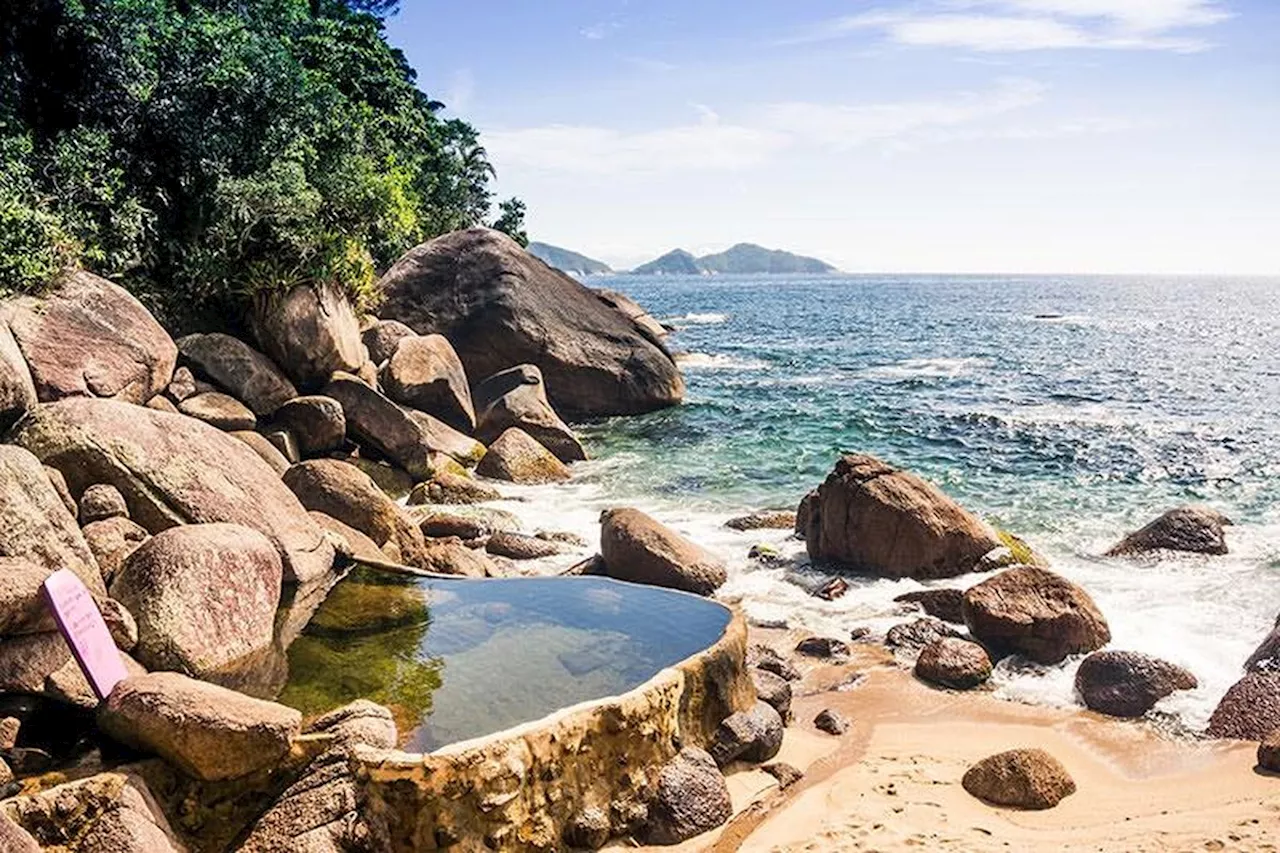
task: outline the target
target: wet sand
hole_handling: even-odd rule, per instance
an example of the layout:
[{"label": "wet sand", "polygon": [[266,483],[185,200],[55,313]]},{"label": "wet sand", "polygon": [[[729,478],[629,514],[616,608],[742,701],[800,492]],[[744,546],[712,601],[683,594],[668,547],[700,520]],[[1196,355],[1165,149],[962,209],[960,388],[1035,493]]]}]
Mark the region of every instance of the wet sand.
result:
[{"label": "wet sand", "polygon": [[[793,703],[795,717],[778,758],[807,771],[804,779],[785,793],[762,770],[741,768],[729,775],[737,816],[724,828],[668,850],[726,853],[730,851],[1177,851],[1264,851],[1280,849],[1280,778],[1254,770],[1256,743],[1182,740],[1162,734],[1151,723],[1118,721],[1080,710],[1035,707],[999,700],[981,692],[960,693],[931,689],[891,663],[882,648],[856,645],[853,661],[844,666],[809,665]],[[1039,812],[992,807],[968,795],[959,784],[963,773],[975,761],[1008,748],[1043,747],[1061,761],[1077,782],[1078,791],[1053,809]],[[854,724],[839,738],[816,731],[811,720],[823,707],[838,710]],[[755,639],[783,650],[794,647],[795,637],[777,632],[756,632]],[[834,689],[859,672],[863,676],[853,687]]]}]

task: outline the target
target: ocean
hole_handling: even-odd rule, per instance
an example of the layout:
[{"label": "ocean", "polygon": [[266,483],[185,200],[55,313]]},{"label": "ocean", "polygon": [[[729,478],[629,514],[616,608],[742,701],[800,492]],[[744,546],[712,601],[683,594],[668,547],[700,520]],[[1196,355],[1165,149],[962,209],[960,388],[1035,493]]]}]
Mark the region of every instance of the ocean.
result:
[{"label": "ocean", "polygon": [[[879,631],[912,616],[891,599],[921,583],[855,577],[846,596],[830,603],[810,594],[828,575],[807,565],[803,547],[781,531],[738,533],[722,526],[727,518],[761,507],[791,508],[823,479],[841,452],[869,452],[930,479],[968,508],[1029,540],[1063,574],[1087,588],[1112,625],[1112,648],[1147,652],[1185,666],[1199,677],[1201,688],[1168,698],[1152,713],[1176,730],[1199,730],[1280,612],[1280,280],[1184,277],[858,275],[843,277],[595,277],[587,283],[623,291],[675,329],[670,339],[689,385],[685,405],[644,416],[577,424],[591,457],[568,486],[518,490],[527,501],[510,505],[533,527],[570,529],[596,540],[601,507],[637,505],[722,556],[731,568],[720,598],[739,602],[753,621],[843,635],[860,625]],[[1233,518],[1227,557],[1166,555],[1156,559],[1111,559],[1100,556],[1117,539],[1168,509],[1184,503],[1206,503]],[[1072,705],[1075,659],[1053,668],[1003,661],[994,678],[996,693],[1016,701]],[[776,544],[791,561],[782,567],[764,567],[746,558],[752,544]],[[973,575],[927,585],[965,587],[982,579]]]}]

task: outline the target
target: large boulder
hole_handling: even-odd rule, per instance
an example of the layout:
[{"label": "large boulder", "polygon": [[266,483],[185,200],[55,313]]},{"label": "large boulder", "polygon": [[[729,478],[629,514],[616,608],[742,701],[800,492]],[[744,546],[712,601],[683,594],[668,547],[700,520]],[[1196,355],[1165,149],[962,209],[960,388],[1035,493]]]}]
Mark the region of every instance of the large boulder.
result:
[{"label": "large boulder", "polygon": [[338,373],[322,393],[337,400],[344,413],[347,431],[353,438],[394,462],[419,481],[430,479],[433,473],[432,452],[441,452],[460,455],[468,461],[474,461],[483,450],[479,444],[427,415],[402,407],[353,376]]},{"label": "large boulder", "polygon": [[224,431],[242,431],[253,430],[257,424],[256,417],[250,409],[230,395],[214,391],[195,394],[178,403],[178,410],[183,414],[200,420]]},{"label": "large boulder", "polygon": [[400,258],[379,282],[384,299],[379,312],[383,318],[399,320],[421,334],[438,333],[450,339],[470,377],[487,377],[516,364],[536,364],[545,376],[555,410],[568,415],[609,415],[642,413],[681,402],[685,385],[671,356],[637,330],[629,318],[602,302],[591,290],[533,257],[506,235],[478,227],[448,234],[417,247]]},{"label": "large boulder", "polygon": [[402,339],[380,371],[380,381],[387,395],[397,402],[415,409],[430,413],[455,429],[471,433],[476,427],[476,418],[467,376],[457,355],[445,337],[433,334]]},{"label": "large boulder", "polygon": [[498,577],[499,573],[493,561],[482,552],[469,548],[456,538],[428,540],[425,547],[425,558],[422,568],[440,574],[475,578]]},{"label": "large boulder", "polygon": [[107,400],[72,399],[40,406],[21,423],[12,439],[64,474],[74,494],[97,482],[113,484],[125,497],[132,519],[153,534],[177,525],[224,522],[246,526],[267,535],[281,555],[286,581],[309,581],[328,573],[334,560],[332,548],[296,498],[275,473],[253,450],[234,438],[194,419]]},{"label": "large boulder", "polygon": [[308,510],[324,513],[366,535],[382,549],[394,548],[394,555],[399,562],[422,567],[425,559],[423,534],[419,528],[377,485],[368,475],[353,465],[335,459],[316,459],[295,464],[284,475],[284,481]]},{"label": "large boulder", "polygon": [[305,458],[341,449],[346,436],[346,418],[341,404],[333,398],[320,395],[306,395],[288,401],[276,410],[273,416],[273,423],[294,437],[300,454]]},{"label": "large boulder", "polygon": [[65,276],[49,294],[40,297],[26,296],[11,300],[6,307],[9,327],[29,368],[40,401],[55,401],[66,397],[87,396],[110,398],[140,405],[162,391],[172,377],[178,350],[169,336],[140,302],[121,287],[84,270]]},{"label": "large boulder", "polygon": [[1077,585],[1054,573],[1037,567],[1018,566],[1004,571],[969,589],[964,596],[963,613],[970,633],[996,655],[1021,654],[1034,661],[1045,664],[1058,664],[1069,655],[1094,651],[1106,645],[1112,637],[1107,622],[1087,592]]},{"label": "large boulder", "polygon": [[331,284],[299,285],[283,294],[269,294],[259,298],[249,316],[249,325],[262,349],[301,389],[312,389],[321,386],[337,371],[355,373],[366,360],[366,351],[361,341],[359,324],[349,300]]},{"label": "large boulder", "polygon": [[274,617],[280,600],[282,572],[279,554],[267,538],[253,529],[231,524],[196,524],[172,528],[153,537],[131,554],[111,584],[111,594],[132,613],[138,624],[139,640],[134,654],[148,669],[171,670],[217,682],[240,676],[235,666],[270,648],[273,637]]},{"label": "large boulder", "polygon": [[992,804],[1035,810],[1051,808],[1076,791],[1076,784],[1068,772],[1053,756],[1041,749],[1015,749],[988,757],[969,768],[962,778],[963,788],[975,797]]},{"label": "large boulder", "polygon": [[711,553],[635,508],[605,510],[601,517],[601,551],[608,575],[617,579],[678,589],[708,596],[727,580],[725,565]]},{"label": "large boulder", "polygon": [[1209,737],[1261,741],[1280,727],[1280,673],[1266,672],[1248,673],[1228,690],[1211,716],[1206,733]]},{"label": "large boulder", "polygon": [[586,454],[576,435],[553,410],[546,395],[541,372],[536,366],[527,364],[511,368],[488,378],[476,388],[475,396],[478,422],[477,437],[488,444],[510,428],[518,428],[527,433],[563,461],[570,462],[585,460]]},{"label": "large boulder", "polygon": [[[27,450],[10,445],[0,445],[0,540],[0,557],[18,558],[38,567],[47,575],[63,567],[72,570],[93,593],[105,593],[98,566],[72,514],[67,508],[37,457]],[[118,404],[133,411],[139,408]]]},{"label": "large boulder", "polygon": [[502,433],[488,448],[476,469],[476,473],[483,476],[519,484],[544,484],[568,480],[572,476],[566,465],[528,434],[517,428],[511,428]]},{"label": "large boulder", "polygon": [[1196,677],[1184,668],[1160,659],[1137,652],[1107,650],[1096,652],[1085,658],[1076,672],[1075,688],[1086,706],[1092,710],[1115,717],[1138,717],[1147,713],[1157,702],[1176,691],[1194,689],[1199,685]]},{"label": "large boulder", "polygon": [[729,820],[734,812],[726,782],[714,759],[705,751],[692,747],[686,747],[660,771],[655,795],[648,808],[648,818],[640,837],[645,843],[667,845],[677,844],[720,826]]},{"label": "large boulder", "polygon": [[816,562],[887,577],[938,578],[955,576],[972,571],[985,554],[1002,545],[995,530],[919,477],[893,467],[869,455],[857,454],[843,456],[818,490],[816,499],[796,514],[806,520],[804,535],[809,556]]},{"label": "large boulder", "polygon": [[292,740],[300,734],[301,714],[296,710],[171,672],[157,672],[120,681],[97,711],[98,726],[115,740],[137,749],[157,754],[190,776],[207,781],[234,779],[273,765],[288,753]]},{"label": "large boulder", "polygon": [[189,335],[179,339],[177,345],[183,358],[201,374],[247,405],[257,416],[269,416],[287,401],[297,396],[297,389],[271,360],[239,339],[223,333]]},{"label": "large boulder", "polygon": [[914,666],[914,674],[922,680],[945,687],[961,690],[971,689],[988,680],[992,673],[992,663],[986,651],[978,644],[959,638],[950,637],[936,640],[922,650]]},{"label": "large boulder", "polygon": [[31,373],[9,328],[6,317],[7,310],[0,304],[0,431],[6,430],[36,404],[37,396]]},{"label": "large boulder", "polygon": [[620,312],[629,319],[646,338],[663,349],[667,349],[665,341],[670,331],[629,296],[613,289],[599,288],[593,291],[602,302]]},{"label": "large boulder", "polygon": [[187,849],[175,834],[156,799],[142,777],[129,769],[121,768],[19,796],[8,802],[7,807],[17,823],[39,841],[34,847],[10,846],[3,825],[6,819],[0,815],[0,849],[8,853],[21,853],[28,850],[76,851],[80,853],[186,853]]},{"label": "large boulder", "polygon": [[1134,555],[1161,550],[1167,550],[1217,555],[1227,554],[1228,550],[1225,538],[1224,527],[1232,524],[1231,520],[1217,511],[1202,506],[1184,506],[1168,511],[1142,528],[1128,535],[1107,552],[1108,556]]}]

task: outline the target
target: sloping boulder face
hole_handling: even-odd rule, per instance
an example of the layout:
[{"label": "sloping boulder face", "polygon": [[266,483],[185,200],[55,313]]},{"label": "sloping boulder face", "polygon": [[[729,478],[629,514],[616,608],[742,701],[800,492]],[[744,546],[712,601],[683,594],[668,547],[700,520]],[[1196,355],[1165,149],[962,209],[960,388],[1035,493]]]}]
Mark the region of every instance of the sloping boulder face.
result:
[{"label": "sloping boulder face", "polygon": [[545,376],[552,404],[562,414],[578,416],[637,414],[677,404],[684,398],[684,382],[672,358],[638,330],[632,321],[575,280],[534,258],[506,235],[478,227],[448,234],[412,249],[392,266],[379,283],[385,299],[379,310],[381,317],[401,321],[420,334],[440,333],[450,340],[470,377],[486,377],[519,363],[537,364]]},{"label": "sloping boulder face", "polygon": [[42,297],[19,297],[8,304],[8,325],[29,367],[40,402],[80,396],[111,398],[134,404],[144,403],[167,387],[176,362],[177,348],[167,333],[141,303],[119,286],[83,270],[66,276],[51,293]]},{"label": "sloping boulder face", "polygon": [[412,416],[410,410],[400,406],[353,376],[339,373],[324,390],[324,395],[337,400],[343,411],[348,435],[399,465],[417,481],[430,479],[433,472],[430,452],[443,450],[428,432],[428,422]]},{"label": "sloping boulder face", "polygon": [[37,395],[30,371],[9,328],[4,307],[0,305],[0,431],[6,430],[37,403]]},{"label": "sloping boulder face", "polygon": [[424,567],[425,558],[423,534],[401,509],[386,495],[368,475],[354,466],[338,460],[318,459],[295,464],[285,474],[283,480],[308,510],[324,513],[364,534],[380,547],[393,546],[399,561],[415,566]]},{"label": "sloping boulder face", "polygon": [[491,443],[506,430],[513,427],[523,430],[566,463],[585,460],[587,456],[578,438],[551,407],[547,397],[541,372],[535,365],[520,365],[490,377],[477,387],[475,397],[478,408],[478,421],[477,436],[482,442]]},{"label": "sloping boulder face", "polygon": [[266,535],[281,555],[286,581],[310,581],[325,575],[332,567],[334,551],[292,492],[255,452],[237,439],[194,419],[105,400],[73,399],[40,406],[20,424],[12,439],[64,474],[73,493],[79,494],[92,483],[110,483],[124,495],[132,519],[153,534],[178,525],[222,522],[243,525]]},{"label": "sloping boulder face", "polygon": [[263,351],[302,389],[320,388],[337,371],[355,373],[366,360],[366,352],[361,342],[359,324],[352,306],[345,296],[329,285],[301,285],[282,295],[272,295],[259,300],[249,317],[249,324]]},{"label": "sloping boulder face", "polygon": [[1176,691],[1194,689],[1199,685],[1194,675],[1182,667],[1142,653],[1122,651],[1099,651],[1088,656],[1078,668],[1075,680],[1075,688],[1088,709],[1118,717],[1139,717],[1147,713],[1157,702]]},{"label": "sloping boulder face", "polygon": [[475,413],[468,381],[461,362],[446,338],[435,334],[405,338],[401,341],[380,372],[381,384],[390,398],[402,404],[431,414],[455,429],[467,432],[475,430]]},{"label": "sloping boulder face", "polygon": [[703,595],[710,595],[727,580],[727,572],[723,563],[704,549],[636,509],[624,508],[602,512],[601,551],[608,576],[632,582],[668,587]]},{"label": "sloping boulder face", "polygon": [[287,754],[292,740],[300,733],[301,715],[298,711],[172,672],[156,672],[123,680],[97,710],[97,724],[105,733],[125,745],[160,756],[194,778],[211,781],[236,778],[273,765]]},{"label": "sloping boulder face", "polygon": [[320,395],[309,395],[295,398],[281,406],[273,415],[273,424],[286,430],[295,438],[299,453],[306,458],[342,448],[346,434],[346,420],[341,404],[332,398]]},{"label": "sloping boulder face", "polygon": [[1168,511],[1141,529],[1130,534],[1108,551],[1107,556],[1133,555],[1163,550],[1219,555],[1228,553],[1224,527],[1232,525],[1232,521],[1224,515],[1212,509],[1196,506],[1185,506]]},{"label": "sloping boulder face", "polygon": [[187,849],[177,837],[149,788],[141,776],[122,768],[118,771],[102,773],[7,801],[5,808],[14,821],[35,839],[33,847],[7,846],[8,838],[2,825],[6,819],[0,815],[0,849],[8,853],[20,853],[29,849],[80,851],[84,853],[186,853]]},{"label": "sloping boulder face", "polygon": [[404,324],[393,320],[380,320],[375,322],[363,331],[362,340],[368,350],[370,361],[376,365],[381,365],[391,358],[402,339],[410,337],[414,337],[418,334]]},{"label": "sloping boulder face", "polygon": [[1280,672],[1280,617],[1277,617],[1275,626],[1258,647],[1250,656],[1245,663],[1245,671],[1250,672]]},{"label": "sloping boulder face", "polygon": [[[37,457],[21,447],[0,445],[0,540],[0,557],[16,558],[39,567],[46,576],[61,568],[71,569],[93,593],[106,594],[97,564],[73,516],[54,487]],[[117,404],[134,412],[138,408]]]},{"label": "sloping boulder face", "polygon": [[539,723],[448,746],[427,755],[409,755],[396,751],[358,749],[353,755],[359,787],[366,798],[361,810],[371,829],[372,849],[385,853],[407,853],[443,849],[561,850],[566,832],[586,810],[599,809],[609,817],[609,837],[635,833],[654,794],[662,768],[678,754],[680,746],[702,748],[710,743],[720,722],[736,712],[752,708],[757,700],[745,665],[746,622],[736,611],[720,640],[709,649],[657,674],[652,680],[625,694],[565,710]]},{"label": "sloping boulder face", "polygon": [[806,521],[804,536],[809,557],[816,562],[893,578],[935,579],[971,572],[985,554],[1002,545],[996,531],[921,478],[893,467],[869,455],[855,454],[842,457],[806,508],[803,504],[797,515]]},{"label": "sloping boulder face", "polygon": [[196,524],[170,528],[144,543],[128,558],[111,585],[111,594],[132,613],[138,624],[139,640],[133,654],[149,669],[177,671],[216,682],[240,677],[234,668],[271,647],[276,609],[280,601],[282,570],[278,551],[264,535],[248,528],[229,524]]},{"label": "sloping boulder face", "polygon": [[1206,733],[1209,737],[1261,741],[1280,728],[1280,673],[1256,672],[1246,675],[1232,686],[1223,697],[1210,719]]},{"label": "sloping boulder face", "polygon": [[295,387],[273,362],[264,355],[238,339],[223,333],[189,335],[179,339],[177,345],[182,358],[198,371],[249,407],[258,416],[269,416],[286,402],[298,396]]},{"label": "sloping boulder face", "polygon": [[1037,567],[1020,566],[1006,570],[971,588],[964,594],[963,611],[965,622],[972,635],[997,656],[1021,654],[1038,663],[1057,664],[1070,655],[1094,651],[1106,645],[1111,637],[1108,624],[1092,599],[1081,587],[1054,573]]},{"label": "sloping boulder face", "polygon": [[656,345],[667,351],[666,340],[669,330],[654,318],[641,306],[628,296],[615,290],[601,288],[594,291],[599,299],[605,304],[626,316],[644,336]]},{"label": "sloping boulder face", "polygon": [[516,427],[503,432],[489,447],[477,466],[476,473],[482,476],[520,484],[543,484],[566,481],[572,477],[568,467],[532,437]]}]

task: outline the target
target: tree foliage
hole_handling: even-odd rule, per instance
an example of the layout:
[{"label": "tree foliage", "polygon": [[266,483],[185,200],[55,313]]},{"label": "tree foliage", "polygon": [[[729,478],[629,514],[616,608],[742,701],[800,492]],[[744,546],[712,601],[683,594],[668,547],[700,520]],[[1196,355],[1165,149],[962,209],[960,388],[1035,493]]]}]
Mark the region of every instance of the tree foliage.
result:
[{"label": "tree foliage", "polygon": [[420,91],[405,57],[386,43],[380,18],[396,7],[390,0],[6,0],[0,12],[0,290],[34,291],[60,269],[78,262],[127,285],[177,325],[196,325],[237,310],[255,293],[312,280],[336,281],[358,300],[370,298],[375,274],[407,248],[433,235],[483,222],[490,211],[492,168],[470,124],[439,115],[443,106]]}]

